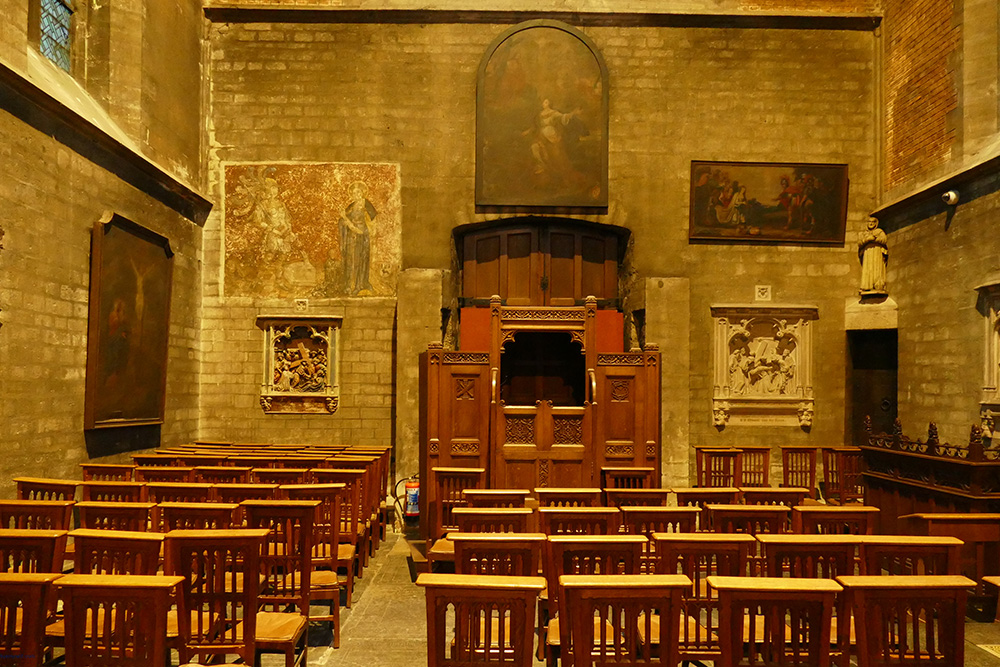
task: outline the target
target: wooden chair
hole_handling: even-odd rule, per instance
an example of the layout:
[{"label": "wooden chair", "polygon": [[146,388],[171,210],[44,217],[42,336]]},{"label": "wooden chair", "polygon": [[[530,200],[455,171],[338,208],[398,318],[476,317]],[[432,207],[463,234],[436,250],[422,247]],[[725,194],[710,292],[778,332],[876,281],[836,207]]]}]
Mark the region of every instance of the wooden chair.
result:
[{"label": "wooden chair", "polygon": [[804,487],[741,487],[740,490],[743,503],[747,505],[783,505],[790,508],[801,504],[809,495],[809,490]]},{"label": "wooden chair", "polygon": [[548,600],[542,605],[539,620],[539,636],[545,638],[545,644],[539,646],[539,652],[545,656],[550,664],[559,657],[561,636],[557,611],[561,608],[560,601],[559,576],[566,574],[640,574],[642,549],[647,539],[638,535],[549,535],[547,539],[544,558],[544,570],[547,583]]},{"label": "wooden chair", "polygon": [[[197,656],[211,661],[232,654],[245,663],[254,662],[259,582],[258,576],[243,576],[243,574],[260,572],[260,554],[268,533],[268,529],[237,529],[226,531],[172,531],[166,535],[165,573],[182,577],[178,608],[180,664],[189,663]],[[206,572],[218,573],[218,576],[204,576]]]},{"label": "wooden chair", "polygon": [[548,535],[571,534],[596,535],[613,535],[619,532],[621,510],[617,508],[583,506],[561,507],[546,506],[538,508],[540,532]]},{"label": "wooden chair", "polygon": [[81,482],[72,480],[67,480],[25,477],[17,477],[13,480],[16,484],[18,500],[49,500],[74,501],[77,488]]},{"label": "wooden chair", "polygon": [[740,481],[736,486],[743,487],[769,487],[771,447],[767,446],[741,446],[742,454],[740,465],[741,476]]},{"label": "wooden chair", "polygon": [[467,507],[493,508],[523,508],[532,491],[525,489],[482,489],[468,488],[461,491]]},{"label": "wooden chair", "polygon": [[696,447],[696,486],[710,488],[747,486],[742,483],[742,450],[733,448],[703,447]]},{"label": "wooden chair", "polygon": [[537,499],[539,507],[601,507],[603,501],[602,490],[598,488],[561,488],[548,487],[544,488],[535,488],[533,492]]},{"label": "wooden chair", "polygon": [[541,570],[542,551],[546,542],[546,535],[539,533],[508,533],[452,533],[451,537],[455,547],[455,569],[457,574],[472,574],[506,576],[536,576]]},{"label": "wooden chair", "polygon": [[[675,667],[679,661],[677,640],[682,592],[691,587],[691,580],[683,575],[562,575],[559,579],[562,600],[559,613],[561,660],[576,667],[616,665],[665,665]],[[659,649],[654,656],[644,638],[650,636],[654,613],[658,620],[660,633]]]},{"label": "wooden chair", "polygon": [[137,503],[123,502],[82,502],[76,504],[79,514],[81,528],[101,530],[146,531],[152,526],[158,526],[158,516],[156,512],[157,504],[146,502]]},{"label": "wooden chair", "polygon": [[249,528],[267,529],[269,533],[260,559],[261,571],[264,581],[258,600],[262,608],[256,615],[256,653],[277,652],[284,655],[286,667],[307,666],[308,644],[307,639],[312,563],[313,523],[317,509],[322,503],[317,500],[287,500],[269,501],[249,500],[242,503]]},{"label": "wooden chair", "polygon": [[240,506],[231,503],[163,502],[158,504],[158,510],[160,518],[160,532],[167,532],[175,530],[227,530],[233,528],[237,511]]},{"label": "wooden chair", "polygon": [[641,573],[655,573],[657,557],[652,537],[654,533],[694,532],[700,508],[692,507],[621,507],[622,526],[627,534],[644,535],[649,541],[643,546]]},{"label": "wooden chair", "polygon": [[605,489],[646,489],[656,487],[655,468],[649,467],[624,467],[606,466],[601,468],[601,486]]},{"label": "wooden chair", "polygon": [[112,530],[77,529],[68,534],[75,542],[74,574],[127,575],[156,575],[159,568],[160,556],[164,541],[164,535],[159,533]]},{"label": "wooden chair", "polygon": [[136,467],[172,467],[178,465],[176,454],[157,454],[132,454],[132,461]]},{"label": "wooden chair", "polygon": [[735,577],[713,576],[707,579],[708,584],[718,592],[720,604],[720,642],[722,653],[718,666],[735,667],[739,665],[808,665],[812,667],[829,667],[831,661],[830,624],[836,596],[843,588],[832,580],[758,577]]},{"label": "wooden chair", "polygon": [[426,553],[429,570],[434,571],[437,562],[453,560],[453,551],[448,543],[439,541],[449,532],[458,530],[452,514],[453,508],[466,506],[464,490],[483,488],[485,481],[485,468],[463,468],[433,467],[430,494],[426,505],[428,514],[427,521]]},{"label": "wooden chair", "polygon": [[248,484],[213,484],[214,501],[237,504],[245,500],[267,500],[278,499],[279,489],[279,484],[268,484],[252,483]]},{"label": "wooden chair", "polygon": [[675,494],[677,505],[682,507],[689,506],[698,507],[704,510],[699,516],[698,531],[711,531],[708,512],[704,511],[708,504],[738,504],[740,496],[739,487],[720,487],[718,488],[672,488],[671,491]]},{"label": "wooden chair", "polygon": [[878,515],[880,511],[877,507],[853,504],[839,506],[821,505],[800,506],[792,508],[792,532],[806,534],[843,534],[866,535],[873,533]]},{"label": "wooden chair", "polygon": [[863,569],[861,574],[872,576],[893,575],[960,575],[960,550],[964,543],[955,537],[942,536],[858,535],[861,545]]},{"label": "wooden chair", "polygon": [[[470,667],[476,665],[494,665],[501,662],[512,667],[531,667],[536,598],[546,584],[542,577],[523,577],[422,573],[417,577],[417,585],[425,588],[427,617],[427,667]],[[454,638],[449,638],[448,628],[454,628]]]},{"label": "wooden chair", "polygon": [[385,499],[385,486],[382,482],[381,463],[381,456],[365,456],[342,453],[323,459],[320,463],[310,466],[303,456],[303,467],[321,467],[326,466],[362,470],[364,473],[361,480],[362,517],[368,528],[367,550],[364,555],[364,565],[368,564],[368,560],[377,550],[385,528],[381,523],[383,516],[380,509],[380,501]]},{"label": "wooden chair", "polygon": [[[859,572],[859,561],[857,557],[861,544],[860,537],[851,535],[812,535],[778,534],[774,535],[758,535],[757,539],[763,548],[765,577],[785,577],[835,580],[838,576],[852,576]],[[832,656],[837,664],[845,667],[849,665],[850,651],[854,630],[850,609],[843,595],[838,595],[835,600],[831,632],[831,640],[837,648]]]},{"label": "wooden chair", "polygon": [[862,449],[854,447],[822,448],[822,456],[824,472],[824,482],[821,488],[824,496],[828,502],[843,504],[851,502],[863,502],[864,496]]},{"label": "wooden chair", "polygon": [[1,529],[0,534],[0,572],[19,573],[61,573],[66,545],[67,532],[60,530],[31,530]]},{"label": "wooden chair", "polygon": [[45,664],[44,655],[45,642],[44,635],[48,606],[45,601],[51,598],[52,584],[62,575],[55,573],[0,573],[0,649],[3,656],[3,664],[19,667],[41,667]]},{"label": "wooden chair", "polygon": [[[710,523],[715,533],[742,533],[754,536],[765,533],[783,533],[788,531],[788,508],[782,505],[724,505],[708,504],[707,509],[710,516]],[[751,573],[756,575],[763,571],[763,556],[758,545],[750,553]]]},{"label": "wooden chair", "polygon": [[963,665],[966,599],[968,592],[976,583],[964,577],[943,575],[895,577],[869,576],[838,576],[838,582],[843,586],[856,619],[857,635],[858,667],[926,665]]},{"label": "wooden chair", "polygon": [[[344,484],[344,490],[341,495],[341,519],[339,563],[346,573],[345,583],[347,587],[348,594],[346,607],[350,608],[353,589],[353,577],[362,577],[365,560],[362,552],[367,553],[368,526],[363,517],[363,506],[361,498],[361,471],[348,469],[318,469],[312,471],[314,483],[327,484]],[[291,489],[298,485],[281,485],[280,489]]]},{"label": "wooden chair", "polygon": [[69,530],[71,526],[74,502],[70,500],[61,501],[23,500],[0,500],[0,529],[33,529],[56,530]]},{"label": "wooden chair", "polygon": [[98,481],[86,482],[80,484],[82,501],[87,502],[146,502],[145,484],[140,482],[118,481]]},{"label": "wooden chair", "polygon": [[249,467],[253,469],[268,468],[274,468],[278,467],[277,462],[274,455],[262,454],[242,454],[232,454],[227,457],[227,462],[231,465],[242,467]]},{"label": "wooden chair", "polygon": [[194,469],[190,467],[160,466],[139,466],[135,468],[136,481],[150,483],[185,483],[194,481]]},{"label": "wooden chair", "polygon": [[[654,571],[660,574],[685,574],[693,584],[682,594],[683,610],[677,639],[680,660],[699,662],[707,660],[718,661],[722,654],[720,642],[718,592],[706,585],[709,576],[744,576],[748,574],[750,549],[756,547],[754,536],[742,534],[689,533],[654,533],[653,540],[656,544],[657,563]],[[659,618],[654,615],[647,641],[654,649],[660,645]]]},{"label": "wooden chair", "polygon": [[815,497],[817,486],[817,448],[805,446],[784,446],[780,447],[782,455],[782,486],[789,487],[803,487],[809,490],[809,497]]},{"label": "wooden chair", "polygon": [[250,474],[252,469],[248,467],[224,466],[209,466],[195,466],[193,470],[193,479],[195,482],[212,484],[242,484],[251,483]]},{"label": "wooden chair", "polygon": [[80,463],[82,477],[84,482],[95,481],[133,481],[134,470],[135,466],[131,464],[106,464]]},{"label": "wooden chair", "polygon": [[620,508],[634,506],[665,507],[671,493],[670,489],[654,488],[604,488],[607,506]]},{"label": "wooden chair", "polygon": [[161,503],[209,503],[212,492],[212,485],[201,483],[182,483],[159,482],[146,484],[148,502]]}]

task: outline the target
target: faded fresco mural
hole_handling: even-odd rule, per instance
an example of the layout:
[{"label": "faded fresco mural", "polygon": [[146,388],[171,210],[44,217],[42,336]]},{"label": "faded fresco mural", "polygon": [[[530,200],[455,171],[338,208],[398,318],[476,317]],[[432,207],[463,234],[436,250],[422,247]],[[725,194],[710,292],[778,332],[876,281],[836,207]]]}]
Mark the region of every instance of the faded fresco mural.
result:
[{"label": "faded fresco mural", "polygon": [[401,210],[399,165],[379,163],[242,163],[225,165],[224,222],[224,294],[228,296],[316,298],[337,297],[394,296],[401,259]]}]

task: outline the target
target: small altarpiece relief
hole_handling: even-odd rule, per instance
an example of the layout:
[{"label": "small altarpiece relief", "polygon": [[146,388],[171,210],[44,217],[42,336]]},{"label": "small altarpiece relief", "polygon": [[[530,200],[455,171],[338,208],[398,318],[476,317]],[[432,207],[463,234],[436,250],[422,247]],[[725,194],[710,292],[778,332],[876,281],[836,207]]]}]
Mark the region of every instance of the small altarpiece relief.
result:
[{"label": "small altarpiece relief", "polygon": [[713,345],[714,388],[713,397],[713,424],[721,429],[729,425],[796,426],[806,429],[812,427],[814,408],[812,369],[813,348],[812,324],[818,317],[818,308],[811,306],[713,306],[711,310],[714,324]]},{"label": "small altarpiece relief", "polygon": [[333,414],[339,406],[338,347],[341,319],[332,317],[258,317],[256,324],[264,333],[264,361],[259,404],[265,413],[278,414]]},{"label": "small altarpiece relief", "polygon": [[996,434],[1000,427],[1000,273],[996,273],[976,288],[979,293],[979,310],[984,316],[984,370],[982,394],[980,404],[981,424],[985,438],[992,440],[996,439]]}]

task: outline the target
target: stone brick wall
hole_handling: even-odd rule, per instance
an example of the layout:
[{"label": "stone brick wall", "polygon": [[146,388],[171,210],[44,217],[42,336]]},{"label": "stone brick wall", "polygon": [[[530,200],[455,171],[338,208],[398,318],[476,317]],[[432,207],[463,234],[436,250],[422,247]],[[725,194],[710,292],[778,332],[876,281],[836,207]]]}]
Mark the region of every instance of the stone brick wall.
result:
[{"label": "stone brick wall", "polygon": [[[674,327],[662,326],[661,350],[690,343],[690,382],[680,383],[690,394],[690,414],[677,414],[678,401],[669,402],[670,435],[684,434],[691,442],[670,441],[676,456],[667,464],[684,467],[689,444],[842,444],[845,349],[843,301],[857,290],[856,236],[874,202],[873,34],[858,31],[698,29],[605,27],[585,29],[604,54],[611,75],[610,164],[611,203],[608,214],[589,218],[630,227],[636,236],[635,265],[640,275],[690,279],[690,341],[671,340]],[[452,227],[488,218],[474,210],[475,74],[485,48],[507,26],[481,25],[218,23],[211,29],[211,177],[218,182],[222,161],[387,161],[401,164],[403,196],[403,267],[450,269]],[[692,159],[849,163],[851,184],[846,246],[839,248],[691,245],[687,241],[689,174]],[[711,424],[710,304],[751,302],[755,283],[773,285],[775,302],[817,304],[817,422],[810,433],[795,427],[731,427],[720,433]],[[355,435],[343,416],[299,418],[264,417],[254,401],[257,346],[252,321],[265,304],[242,304],[221,296],[214,280],[206,293],[206,362],[203,422],[206,437],[265,438],[286,428],[322,441]],[[216,275],[221,239],[220,216],[216,213],[206,228],[206,275]],[[365,300],[318,304],[316,308],[364,308]],[[373,327],[388,333],[389,307]],[[390,433],[391,411],[386,408],[381,433]],[[691,419],[690,434],[675,421]],[[235,368],[250,363],[239,379]],[[353,390],[342,385],[343,402]],[[672,376],[664,386],[679,386]],[[421,323],[397,322],[400,328]]]},{"label": "stone brick wall", "polygon": [[900,191],[941,174],[953,159],[961,156],[961,137],[956,133],[960,125],[953,116],[959,105],[961,28],[956,22],[954,0],[886,0],[884,27],[885,135],[885,190]]},{"label": "stone brick wall", "polygon": [[201,229],[46,136],[37,133],[5,113],[0,113],[0,200],[3,204],[3,247],[0,254],[0,449],[5,454],[0,469],[0,496],[13,495],[12,477],[19,475],[78,478],[80,461],[130,447],[155,445],[155,429],[104,432],[98,439],[84,439],[83,422],[91,227],[109,209],[168,237],[176,254],[171,309],[166,417],[161,436],[164,443],[188,442],[197,435],[198,422],[200,265]]}]

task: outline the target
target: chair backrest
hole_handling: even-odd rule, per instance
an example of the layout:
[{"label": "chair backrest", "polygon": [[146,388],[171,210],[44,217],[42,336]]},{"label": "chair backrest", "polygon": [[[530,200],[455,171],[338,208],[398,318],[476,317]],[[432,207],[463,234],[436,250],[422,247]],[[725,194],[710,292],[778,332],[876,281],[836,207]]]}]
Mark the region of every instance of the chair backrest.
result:
[{"label": "chair backrest", "polygon": [[562,574],[640,574],[643,545],[648,541],[644,536],[634,535],[549,535],[546,542],[543,567],[548,585],[549,605],[556,610],[559,595],[558,580]]},{"label": "chair backrest", "polygon": [[157,504],[148,502],[82,502],[75,505],[79,511],[80,523],[81,528],[88,529],[118,530],[125,531],[147,531],[153,526],[158,524]]},{"label": "chair backrest", "polygon": [[789,507],[800,505],[809,494],[809,490],[804,487],[740,487],[743,503],[747,505],[782,505]]},{"label": "chair backrest", "polygon": [[537,499],[539,507],[601,507],[603,502],[603,494],[601,488],[567,488],[546,487],[542,488],[535,488],[533,492]]},{"label": "chair backrest", "polygon": [[534,510],[527,508],[481,508],[457,507],[451,510],[457,530],[464,533],[493,533],[528,532],[531,528],[531,524],[534,514]]},{"label": "chair backrest", "polygon": [[724,487],[735,487],[742,486],[742,450],[731,448],[704,448],[698,447],[696,451],[696,483],[698,487],[707,487],[711,488]]},{"label": "chair backrest", "polygon": [[824,472],[824,480],[823,489],[824,497],[842,504],[863,499],[864,495],[863,477],[861,467],[861,449],[852,447],[832,447],[822,449],[822,457]]},{"label": "chair backrest", "polygon": [[290,498],[297,498],[304,499],[303,495],[293,496],[292,492],[297,488],[303,488],[316,485],[340,484],[344,487],[340,494],[340,528],[339,533],[341,543],[357,544],[360,529],[364,524],[364,520],[361,515],[361,498],[360,471],[354,470],[332,469],[315,469],[310,472],[313,476],[314,483],[301,485],[282,485],[278,488],[283,492],[288,493]]},{"label": "chair backrest", "polygon": [[146,484],[148,502],[163,503],[171,502],[176,503],[208,503],[210,500],[212,485],[201,483],[183,483],[160,482]]},{"label": "chair backrest", "polygon": [[708,512],[704,511],[708,504],[737,504],[741,495],[738,487],[698,488],[674,488],[670,489],[675,494],[677,506],[690,506],[702,508],[703,512],[699,517],[698,531],[707,531],[712,529],[710,523],[711,518]]},{"label": "chair backrest", "polygon": [[62,575],[55,573],[21,574],[0,573],[0,652],[4,657],[3,664],[19,667],[40,667],[44,664],[45,630],[47,607],[45,601],[49,599],[53,582]]},{"label": "chair backrest", "polygon": [[657,560],[654,572],[661,574],[685,574],[692,582],[692,586],[684,592],[683,601],[686,622],[682,625],[677,639],[682,660],[718,660],[721,656],[721,646],[719,642],[719,604],[718,593],[706,585],[709,576],[747,576],[750,550],[756,547],[754,537],[742,534],[690,533],[654,533],[653,538]]},{"label": "chair backrest", "polygon": [[233,528],[236,514],[239,505],[230,503],[162,502],[158,506],[160,518],[160,530],[165,533],[174,530],[224,530]]},{"label": "chair backrest", "polygon": [[839,576],[858,574],[856,566],[856,557],[861,547],[861,541],[857,536],[845,535],[762,534],[757,536],[758,542],[763,546],[764,566],[764,575],[770,577],[789,576],[799,578],[817,578],[834,579]]},{"label": "chair backrest", "polygon": [[19,573],[61,573],[65,549],[67,532],[51,530],[27,530],[5,529],[0,531],[0,572]]},{"label": "chair backrest", "polygon": [[851,576],[837,578],[844,587],[855,618],[858,665],[964,665],[964,638],[967,591],[975,586],[975,582],[962,576],[943,575],[894,577],[872,576]]},{"label": "chair backrest", "polygon": [[540,571],[541,561],[546,535],[539,533],[451,533],[448,538],[455,544],[455,572],[461,574],[478,574],[512,576],[536,576]]},{"label": "chair backrest", "polygon": [[428,509],[428,539],[435,540],[441,537],[448,531],[458,529],[451,514],[453,508],[467,506],[462,491],[469,488],[482,488],[485,481],[485,468],[461,468],[433,467],[429,501],[427,505]]},{"label": "chair backrest", "polygon": [[232,484],[247,483],[251,482],[250,475],[252,469],[248,467],[226,466],[195,466],[193,470],[193,478],[195,482],[214,484],[228,483]]},{"label": "chair backrest", "polygon": [[133,454],[132,459],[136,467],[172,467],[177,465],[177,454]]},{"label": "chair backrest", "polygon": [[307,468],[253,468],[251,471],[251,477],[255,483],[262,484],[301,484],[307,482],[311,470]]},{"label": "chair backrest", "polygon": [[140,482],[120,481],[86,481],[81,484],[81,500],[87,502],[145,502],[145,484]]},{"label": "chair backrest", "polygon": [[768,487],[770,477],[770,462],[771,448],[767,446],[741,446],[742,456],[740,462],[740,477],[737,486],[744,487]]},{"label": "chair backrest", "polygon": [[661,488],[604,488],[606,506],[617,507],[643,506],[656,507],[666,507],[671,490]]},{"label": "chair backrest", "polygon": [[[561,589],[560,616],[560,661],[573,667],[657,665],[674,667],[679,663],[677,638],[680,618],[682,592],[691,587],[691,581],[685,575],[562,575],[558,581]],[[652,638],[657,639],[659,650],[655,653],[649,650]]]},{"label": "chair backrest", "polygon": [[80,463],[83,481],[133,481],[134,470],[135,466],[132,464],[100,464]]},{"label": "chair backrest", "polygon": [[603,489],[637,489],[652,488],[654,484],[655,469],[650,467],[601,467],[601,481]]},{"label": "chair backrest", "polygon": [[630,506],[621,508],[622,525],[626,533],[643,535],[650,540],[643,548],[642,572],[655,572],[657,558],[655,550],[655,542],[651,539],[654,533],[688,533],[695,531],[698,515],[702,512],[698,507],[654,507]]},{"label": "chair backrest", "polygon": [[873,533],[880,509],[876,507],[855,504],[837,506],[821,505],[809,505],[792,508],[792,532],[805,534],[844,534],[865,535]]},{"label": "chair backrest", "polygon": [[484,489],[469,488],[463,489],[462,494],[468,507],[489,508],[523,508],[527,499],[531,494],[530,490],[524,489]]},{"label": "chair backrest", "polygon": [[262,500],[277,499],[278,489],[278,484],[213,484],[214,499],[219,502],[237,504],[245,500],[257,499]]},{"label": "chair backrest", "polygon": [[79,529],[68,534],[74,539],[74,574],[129,575],[154,575],[158,572],[164,535],[159,533],[130,531]]},{"label": "chair backrest", "polygon": [[817,448],[801,446],[782,446],[782,485],[788,487],[803,487],[809,489],[810,497],[815,493],[817,477]]},{"label": "chair backrest", "polygon": [[196,656],[237,655],[246,663],[253,663],[255,654],[256,614],[258,607],[259,577],[253,574],[260,571],[260,554],[269,530],[264,529],[238,529],[226,531],[201,531],[175,530],[167,534],[165,572],[182,577],[182,594],[179,601],[178,620],[181,640],[179,648],[181,664],[188,663]]},{"label": "chair backrest", "polygon": [[617,533],[619,528],[621,511],[617,508],[601,507],[578,507],[542,507],[538,508],[540,532],[550,535],[565,534],[612,535]]},{"label": "chair backrest", "polygon": [[344,505],[344,498],[348,491],[347,485],[339,483],[324,484],[289,485],[280,487],[290,500],[310,500],[321,501],[314,516],[312,554],[314,567],[330,568],[336,570],[337,564],[340,541],[349,542],[350,538],[343,532],[350,529],[350,524],[346,524],[342,519]]},{"label": "chair backrest", "polygon": [[959,575],[961,570],[961,549],[964,542],[958,538],[946,536],[864,535],[858,537],[861,542],[863,574],[874,576],[879,575]]},{"label": "chair backrest", "polygon": [[[808,665],[812,667],[828,667],[831,663],[831,619],[836,596],[842,589],[838,583],[825,579],[800,579],[760,577],[734,577],[714,576],[707,579],[709,586],[716,589],[719,595],[721,664],[734,667],[741,665]],[[744,642],[745,637],[752,637],[754,641]]]},{"label": "chair backrest", "polygon": [[136,481],[150,483],[181,483],[193,481],[194,467],[156,466],[137,466],[135,470]]},{"label": "chair backrest", "polygon": [[[427,617],[427,667],[468,667],[476,665],[494,665],[501,663],[510,667],[531,667],[533,660],[534,621],[537,595],[545,588],[545,580],[540,577],[519,577],[452,574],[420,573],[416,584],[425,588]],[[454,638],[448,635],[454,627]]]},{"label": "chair backrest", "polygon": [[74,504],[72,500],[59,501],[23,500],[0,500],[0,529],[26,529],[67,530],[71,529],[72,513]]},{"label": "chair backrest", "polygon": [[178,576],[160,576],[72,574],[58,580],[56,585],[64,604],[66,664],[78,667],[169,667],[169,653],[167,649],[167,613],[171,605],[170,598],[182,581]]},{"label": "chair backrest", "polygon": [[269,531],[260,559],[261,573],[264,581],[259,600],[262,605],[274,611],[281,611],[293,604],[299,613],[308,616],[314,520],[316,513],[322,502],[318,500],[249,500],[242,503],[248,528],[263,528]]},{"label": "chair backrest", "polygon": [[76,490],[81,481],[24,477],[17,477],[13,479],[16,483],[18,499],[27,500],[56,500],[71,501],[75,500]]}]

